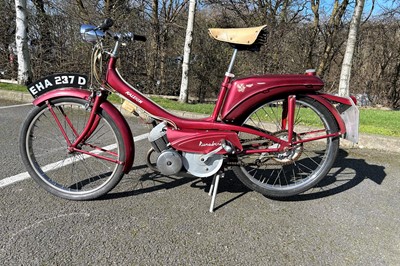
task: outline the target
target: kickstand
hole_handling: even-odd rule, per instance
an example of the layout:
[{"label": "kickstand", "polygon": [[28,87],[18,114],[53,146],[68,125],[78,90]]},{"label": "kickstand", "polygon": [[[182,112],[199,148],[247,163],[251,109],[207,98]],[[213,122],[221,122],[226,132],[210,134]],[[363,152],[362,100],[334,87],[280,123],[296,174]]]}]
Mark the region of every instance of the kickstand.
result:
[{"label": "kickstand", "polygon": [[210,189],[208,195],[211,196],[212,196],[211,201],[210,208],[209,210],[211,213],[214,212],[214,208],[217,191],[218,189],[219,181],[222,176],[222,178],[224,177],[224,173],[223,171],[219,171],[214,175]]}]

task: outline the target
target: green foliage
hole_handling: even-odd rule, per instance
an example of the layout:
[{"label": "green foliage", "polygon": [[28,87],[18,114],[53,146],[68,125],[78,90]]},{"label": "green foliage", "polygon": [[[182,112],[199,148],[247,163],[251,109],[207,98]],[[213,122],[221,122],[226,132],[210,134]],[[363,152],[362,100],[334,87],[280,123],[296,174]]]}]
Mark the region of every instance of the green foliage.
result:
[{"label": "green foliage", "polygon": [[384,135],[389,136],[400,137],[400,111],[383,110],[375,109],[360,109],[360,132],[365,133]]},{"label": "green foliage", "polygon": [[0,89],[5,90],[10,90],[14,91],[27,92],[27,87],[22,85],[14,84],[4,83],[0,83]]},{"label": "green foliage", "polygon": [[190,112],[204,114],[211,114],[213,110],[214,106],[214,104],[205,104],[201,103],[201,104],[180,103],[180,102],[159,97],[151,97],[152,100],[158,104],[166,109],[176,110]]}]

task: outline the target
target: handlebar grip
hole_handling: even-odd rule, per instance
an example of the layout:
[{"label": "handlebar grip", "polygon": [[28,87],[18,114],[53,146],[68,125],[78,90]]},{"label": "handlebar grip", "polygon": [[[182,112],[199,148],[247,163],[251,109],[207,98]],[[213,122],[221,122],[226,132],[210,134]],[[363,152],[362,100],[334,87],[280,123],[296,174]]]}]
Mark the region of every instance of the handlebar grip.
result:
[{"label": "handlebar grip", "polygon": [[133,37],[134,42],[135,41],[139,41],[146,42],[147,38],[146,37],[141,35],[136,35],[136,33]]},{"label": "handlebar grip", "polygon": [[101,30],[106,31],[108,30],[113,26],[114,22],[112,19],[108,18],[106,19],[105,19],[103,23],[99,26],[97,27]]}]

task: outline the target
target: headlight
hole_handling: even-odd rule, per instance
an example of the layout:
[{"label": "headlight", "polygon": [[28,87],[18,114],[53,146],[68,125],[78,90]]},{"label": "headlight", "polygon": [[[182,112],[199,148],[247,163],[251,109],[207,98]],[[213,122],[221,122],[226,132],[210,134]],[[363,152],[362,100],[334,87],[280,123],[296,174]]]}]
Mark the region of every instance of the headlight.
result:
[{"label": "headlight", "polygon": [[91,25],[85,24],[80,26],[80,33],[83,40],[90,43],[95,43],[97,42],[99,38],[104,38],[105,36],[105,35],[104,31],[95,28],[97,28],[98,27]]}]

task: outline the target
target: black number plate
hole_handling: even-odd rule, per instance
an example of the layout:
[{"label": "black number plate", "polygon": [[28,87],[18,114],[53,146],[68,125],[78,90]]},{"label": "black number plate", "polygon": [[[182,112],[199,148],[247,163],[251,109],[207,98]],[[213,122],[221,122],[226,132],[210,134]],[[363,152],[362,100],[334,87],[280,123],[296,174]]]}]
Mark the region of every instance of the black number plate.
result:
[{"label": "black number plate", "polygon": [[55,89],[69,87],[86,89],[87,87],[88,80],[87,76],[79,74],[73,74],[67,73],[69,74],[57,74],[45,77],[27,86],[27,88],[31,95],[35,98],[47,92]]}]

